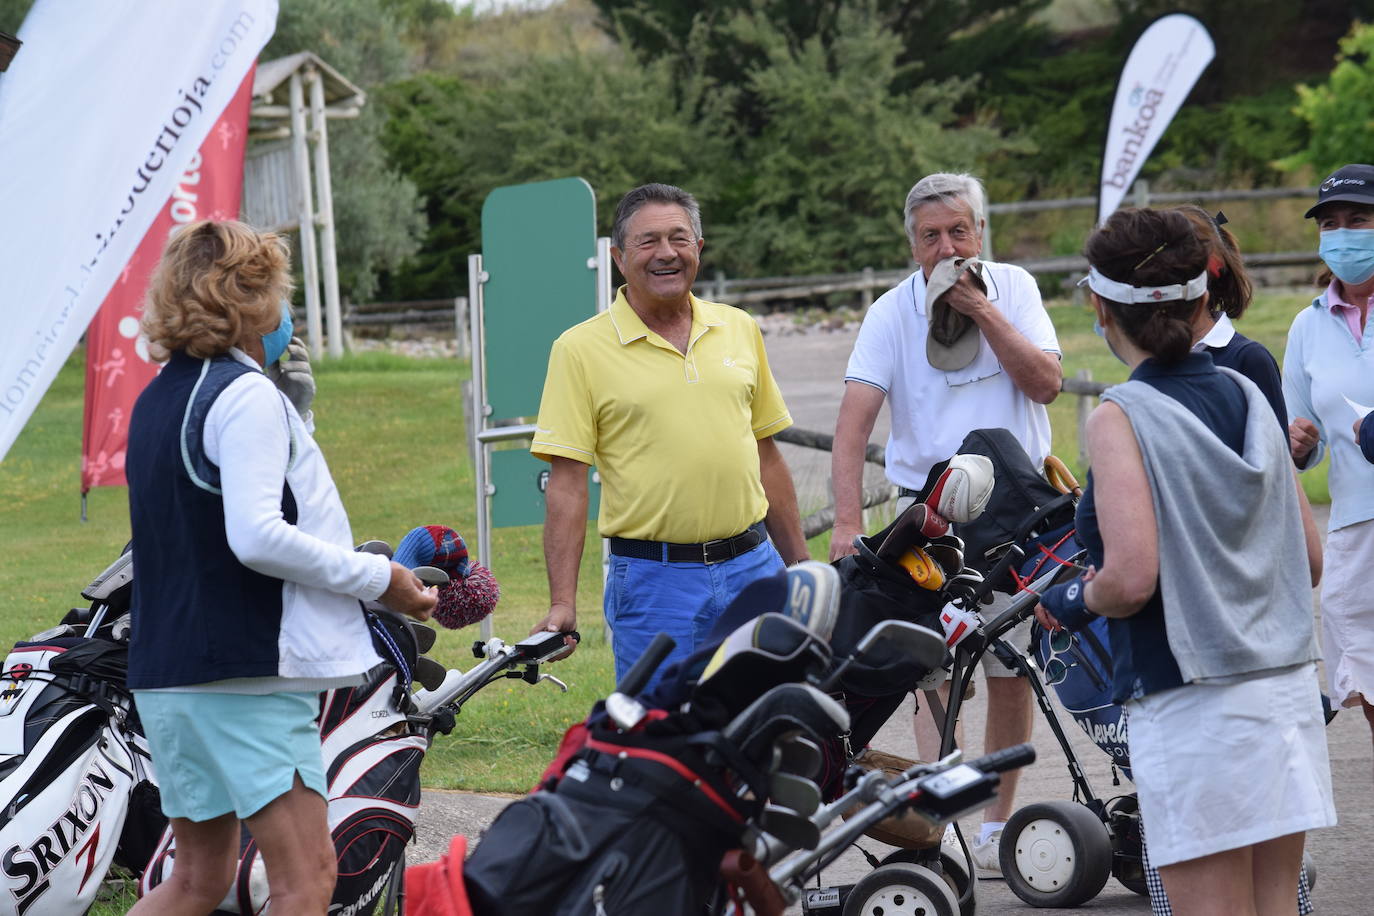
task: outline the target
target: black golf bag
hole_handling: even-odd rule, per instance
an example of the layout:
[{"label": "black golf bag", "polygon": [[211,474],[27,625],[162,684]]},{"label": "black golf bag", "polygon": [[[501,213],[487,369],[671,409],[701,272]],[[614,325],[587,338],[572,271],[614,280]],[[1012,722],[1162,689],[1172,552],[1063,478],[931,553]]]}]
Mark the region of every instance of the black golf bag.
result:
[{"label": "black golf bag", "polygon": [[[661,661],[662,634],[609,699],[597,703],[587,720],[570,729],[535,793],[506,807],[461,869],[472,912],[479,915],[653,913],[657,916],[698,916],[723,893],[719,872],[724,855],[740,848],[752,822],[788,825],[800,817],[780,809],[770,797],[780,770],[788,779],[809,780],[819,759],[816,745],[844,731],[848,717],[836,702],[803,680],[822,677],[832,658],[824,641],[790,618],[758,611],[784,606],[785,576],[751,585],[730,608],[704,648],[668,670],[650,696],[633,696]],[[412,885],[409,901],[427,908]]]}]

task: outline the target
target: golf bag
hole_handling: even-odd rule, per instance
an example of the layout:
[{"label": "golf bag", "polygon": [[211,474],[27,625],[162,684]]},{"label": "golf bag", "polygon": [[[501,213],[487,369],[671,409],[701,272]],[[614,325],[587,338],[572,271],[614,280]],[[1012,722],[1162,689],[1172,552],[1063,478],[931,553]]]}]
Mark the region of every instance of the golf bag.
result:
[{"label": "golf bag", "polygon": [[[112,861],[136,868],[163,824],[146,748],[125,685],[127,646],[110,639],[64,635],[17,644],[6,657],[0,701],[0,860],[6,890],[0,912],[31,915],[81,913],[90,907]],[[54,632],[75,633],[75,628],[63,627]]]},{"label": "golf bag", "polygon": [[[796,621],[766,610],[784,606],[787,577],[777,576],[750,585],[729,608],[704,648],[668,669],[650,694],[638,694],[672,645],[662,633],[607,701],[597,703],[588,719],[570,729],[535,793],[506,807],[465,863],[449,861],[422,867],[406,901],[417,913],[450,912],[430,875],[461,867],[466,897],[477,916],[536,913],[557,916],[652,912],[660,916],[696,916],[720,901],[722,858],[741,847],[750,824],[796,825],[800,817],[769,797],[779,784],[806,784],[819,758],[817,745],[848,726],[844,709],[812,685],[796,682],[824,675],[832,660],[827,644]],[[791,771],[786,760],[806,761]]]},{"label": "golf bag", "polygon": [[[999,561],[1012,545],[1024,545],[1051,531],[1072,527],[1076,497],[1057,488],[1036,467],[1014,436],[1006,428],[972,430],[960,446],[959,453],[985,456],[993,463],[995,485],[986,508],[975,520],[954,525],[954,533],[963,540],[967,564],[987,577],[992,589],[1014,595],[1019,589],[1011,570],[999,566]],[[947,464],[943,462],[934,466],[928,475],[926,489],[930,490]]]},{"label": "golf bag", "polygon": [[[328,820],[338,859],[338,876],[331,908],[331,916],[354,916],[372,912],[412,838],[420,797],[419,768],[428,747],[428,736],[413,729],[407,719],[411,678],[419,652],[410,626],[394,614],[368,612],[376,650],[386,660],[358,687],[332,689],[321,694],[320,732],[327,784]],[[266,872],[257,845],[245,827],[241,835],[240,860],[233,887],[216,913],[261,913],[270,902]],[[169,828],[164,834],[142,877],[141,893],[147,893],[170,876],[175,860],[175,844]]]}]

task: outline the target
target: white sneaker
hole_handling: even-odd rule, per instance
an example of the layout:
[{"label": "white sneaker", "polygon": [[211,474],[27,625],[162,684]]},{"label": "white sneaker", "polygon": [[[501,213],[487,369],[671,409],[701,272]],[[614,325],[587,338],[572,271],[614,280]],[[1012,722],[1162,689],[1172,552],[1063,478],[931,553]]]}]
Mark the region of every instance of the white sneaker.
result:
[{"label": "white sneaker", "polygon": [[1000,840],[1002,833],[1002,828],[997,828],[989,837],[986,842],[979,842],[975,840],[970,846],[970,854],[976,873],[976,877],[980,879],[999,879],[1003,877],[1000,865]]}]

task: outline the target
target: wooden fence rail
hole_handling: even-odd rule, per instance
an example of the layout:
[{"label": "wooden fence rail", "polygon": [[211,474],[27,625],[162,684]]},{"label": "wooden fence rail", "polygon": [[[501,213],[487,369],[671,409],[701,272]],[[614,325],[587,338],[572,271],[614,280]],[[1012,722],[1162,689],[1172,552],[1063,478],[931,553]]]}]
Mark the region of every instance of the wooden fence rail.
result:
[{"label": "wooden fence rail", "polygon": [[[913,265],[901,268],[879,270],[869,267],[855,272],[755,278],[728,278],[719,271],[711,278],[699,277],[695,292],[704,297],[737,305],[804,301],[837,293],[859,292],[862,306],[870,305],[876,293],[894,286],[911,273]],[[343,321],[348,325],[439,324],[453,321],[456,304],[466,316],[466,298],[350,305]],[[1178,192],[1151,192],[1147,182],[1136,181],[1130,202],[1137,206],[1175,203],[1314,198],[1317,188],[1221,189]],[[991,216],[1096,207],[1096,197],[1076,197],[988,204]],[[1034,275],[1067,274],[1071,282],[1087,272],[1087,260],[1080,255],[1065,255],[1012,261]],[[1315,251],[1249,253],[1243,257],[1248,266],[1258,268],[1316,265],[1319,260]],[[990,247],[991,229],[984,239]]]}]

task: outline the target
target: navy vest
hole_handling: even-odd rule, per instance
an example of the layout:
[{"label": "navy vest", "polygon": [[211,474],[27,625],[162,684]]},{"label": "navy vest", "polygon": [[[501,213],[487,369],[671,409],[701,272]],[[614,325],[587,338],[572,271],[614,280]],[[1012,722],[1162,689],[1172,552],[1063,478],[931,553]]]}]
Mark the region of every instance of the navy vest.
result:
[{"label": "navy vest", "polygon": [[[203,424],[213,402],[232,381],[255,370],[226,355],[202,361],[178,351],[138,398],[132,414],[126,461],[135,570],[131,609],[132,624],[128,684],[135,689],[192,685],[229,678],[277,676],[283,581],[243,567],[228,546],[218,468],[203,454]],[[296,523],[296,508],[290,489],[284,484],[282,506],[287,523]]]}]

